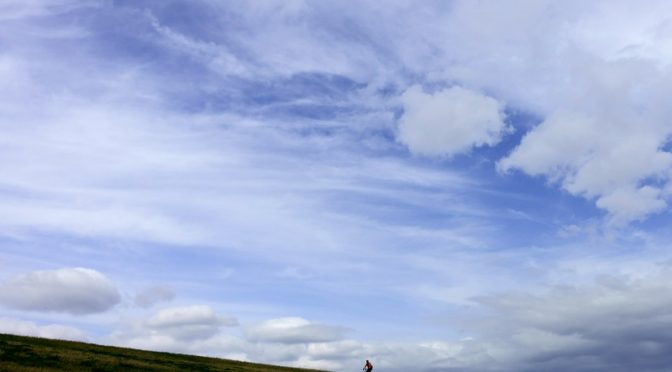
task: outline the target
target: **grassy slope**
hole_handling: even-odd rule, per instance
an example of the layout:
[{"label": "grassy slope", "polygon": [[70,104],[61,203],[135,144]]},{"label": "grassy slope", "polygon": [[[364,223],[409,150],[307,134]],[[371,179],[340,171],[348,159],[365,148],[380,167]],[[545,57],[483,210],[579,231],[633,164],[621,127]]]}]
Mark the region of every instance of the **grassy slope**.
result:
[{"label": "grassy slope", "polygon": [[133,349],[105,346],[76,342],[29,337],[0,334],[0,371],[135,371],[216,371],[239,372],[308,372],[317,370],[310,370],[249,363],[212,358],[170,353],[144,351]]}]

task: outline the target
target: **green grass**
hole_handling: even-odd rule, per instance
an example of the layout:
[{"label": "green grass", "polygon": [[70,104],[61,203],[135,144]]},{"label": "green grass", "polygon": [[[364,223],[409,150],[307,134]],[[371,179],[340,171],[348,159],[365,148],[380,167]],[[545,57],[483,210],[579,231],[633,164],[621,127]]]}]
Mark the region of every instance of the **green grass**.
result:
[{"label": "green grass", "polygon": [[0,334],[0,372],[9,371],[97,371],[101,372],[116,371],[213,371],[240,372],[309,372],[313,370],[274,366],[221,359],[180,354],[144,351],[135,349],[123,348],[68,341]]}]

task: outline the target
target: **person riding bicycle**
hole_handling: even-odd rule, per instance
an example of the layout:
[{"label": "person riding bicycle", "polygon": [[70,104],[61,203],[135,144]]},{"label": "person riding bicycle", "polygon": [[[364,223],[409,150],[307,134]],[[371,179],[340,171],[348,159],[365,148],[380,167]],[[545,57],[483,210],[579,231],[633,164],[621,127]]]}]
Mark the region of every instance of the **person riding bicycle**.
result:
[{"label": "person riding bicycle", "polygon": [[367,359],[363,368],[364,371],[367,372],[371,372],[373,368],[373,367],[372,363],[368,360]]}]

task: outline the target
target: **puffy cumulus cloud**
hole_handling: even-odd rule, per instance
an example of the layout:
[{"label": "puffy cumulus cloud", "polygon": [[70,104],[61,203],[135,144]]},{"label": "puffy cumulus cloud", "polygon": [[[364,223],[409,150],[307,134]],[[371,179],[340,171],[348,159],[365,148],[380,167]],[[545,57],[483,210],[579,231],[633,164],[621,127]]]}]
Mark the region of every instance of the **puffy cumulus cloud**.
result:
[{"label": "puffy cumulus cloud", "polygon": [[364,356],[358,353],[354,359],[351,351],[352,349],[363,350],[361,342],[345,340],[330,342],[306,343],[293,343],[261,342],[257,341],[243,340],[244,342],[237,345],[239,347],[238,351],[246,355],[246,359],[281,365],[303,368],[311,368],[336,371],[352,369],[353,366],[358,366]]},{"label": "puffy cumulus cloud", "polygon": [[210,307],[205,305],[193,305],[195,306],[169,308],[161,310],[149,318],[145,324],[151,330],[160,331],[168,336],[178,339],[201,339],[211,337],[219,332],[220,327],[225,326],[234,326],[238,324],[237,320],[231,317],[219,315]]},{"label": "puffy cumulus cloud", "polygon": [[227,333],[223,326],[238,325],[233,318],[219,315],[209,306],[191,306],[164,309],[144,319],[132,322],[129,329],[117,331],[110,335],[108,341],[116,345],[145,349],[205,355],[306,368],[325,368],[331,370],[344,370],[360,363],[360,359],[366,357],[366,347],[361,342],[353,340],[342,340],[343,328],[312,323],[302,318],[295,317],[291,318],[270,319],[243,329],[243,336]]},{"label": "puffy cumulus cloud", "polygon": [[113,337],[113,343],[123,346],[130,346],[138,348],[194,354],[265,363],[303,368],[313,368],[340,371],[350,370],[354,367],[359,366],[364,358],[368,357],[367,348],[363,343],[353,340],[349,340],[321,343],[296,343],[288,344],[273,342],[260,342],[247,340],[237,336],[221,333],[205,339],[185,340],[180,340],[155,332],[153,333],[137,334],[132,337],[117,332]]},{"label": "puffy cumulus cloud", "polygon": [[413,86],[404,92],[401,98],[404,109],[404,113],[400,120],[398,130],[398,139],[407,146],[414,153],[429,155],[446,155],[450,156],[468,151],[474,147],[497,144],[507,128],[502,111],[503,107],[497,100],[479,93],[459,87],[454,87],[433,93],[425,93],[420,86]]},{"label": "puffy cumulus cloud", "polygon": [[15,277],[0,283],[0,304],[15,309],[37,311],[62,312],[77,315],[100,313],[108,310],[120,302],[121,297],[113,282],[101,273],[91,269],[81,268],[66,268],[57,270],[37,271]]},{"label": "puffy cumulus cloud", "polygon": [[153,350],[177,352],[186,352],[200,354],[208,354],[212,352],[212,342],[205,342],[215,337],[219,340],[226,336],[221,333],[223,327],[234,326],[238,325],[237,320],[232,317],[219,314],[212,308],[206,305],[194,305],[190,306],[176,307],[162,309],[143,319],[132,320],[125,329],[119,329],[111,334],[110,340],[113,344]]},{"label": "puffy cumulus cloud", "polygon": [[530,131],[508,156],[499,161],[499,170],[517,169],[527,174],[545,177],[572,194],[592,200],[609,215],[610,223],[621,224],[644,218],[666,208],[668,195],[665,191],[672,168],[672,156],[666,148],[672,129],[669,124],[672,112],[665,102],[670,93],[672,77],[669,67],[672,60],[666,50],[670,41],[669,2],[647,1],[644,7],[621,1],[595,1],[585,7],[585,2],[568,1],[559,6],[551,1],[522,1],[510,3],[457,1],[448,17],[443,36],[448,61],[438,80],[453,81],[493,93],[508,106],[534,113],[541,118],[541,123]]},{"label": "puffy cumulus cloud", "polygon": [[287,317],[267,320],[257,324],[245,328],[245,334],[248,339],[254,341],[276,342],[283,343],[304,343],[334,341],[342,338],[347,329],[341,327],[312,323],[305,319],[298,317]]},{"label": "puffy cumulus cloud", "polygon": [[639,122],[633,117],[634,124],[626,119],[599,117],[571,112],[559,112],[551,115],[538,126],[531,130],[509,156],[498,162],[499,170],[519,169],[531,175],[542,175],[559,184],[572,194],[596,199],[596,205],[609,213],[614,223],[627,223],[666,208],[664,185],[669,182],[672,163],[672,154],[662,150],[667,138],[666,130]]},{"label": "puffy cumulus cloud", "polygon": [[47,338],[80,341],[87,341],[86,333],[76,328],[69,326],[55,324],[47,325],[39,325],[33,322],[20,320],[11,318],[2,317],[0,320],[0,333]]},{"label": "puffy cumulus cloud", "polygon": [[175,298],[175,293],[173,289],[167,286],[155,286],[153,287],[147,288],[136,294],[134,298],[134,303],[138,306],[144,308],[148,308],[158,303],[163,302],[170,301]]},{"label": "puffy cumulus cloud", "polygon": [[111,342],[116,345],[149,350],[173,352],[217,357],[244,361],[263,362],[263,358],[258,352],[258,348],[239,337],[228,335],[221,333],[205,339],[181,340],[166,335],[159,332],[130,334],[118,332],[111,337]]},{"label": "puffy cumulus cloud", "polygon": [[619,188],[608,194],[602,196],[597,200],[596,205],[612,213],[612,222],[619,224],[633,220],[640,219],[649,214],[661,211],[665,209],[667,204],[663,197],[664,196],[661,189],[647,185],[639,187],[630,185]]}]

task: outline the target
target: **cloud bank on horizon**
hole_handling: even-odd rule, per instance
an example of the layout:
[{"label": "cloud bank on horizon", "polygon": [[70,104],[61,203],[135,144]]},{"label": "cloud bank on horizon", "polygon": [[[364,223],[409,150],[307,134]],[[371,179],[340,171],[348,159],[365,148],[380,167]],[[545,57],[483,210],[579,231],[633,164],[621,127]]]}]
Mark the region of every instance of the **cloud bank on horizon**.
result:
[{"label": "cloud bank on horizon", "polygon": [[672,91],[672,7],[667,1],[427,1],[353,2],[289,0],[284,2],[11,0],[0,3],[0,276],[0,331],[344,371],[371,359],[378,368],[393,371],[496,371],[633,370],[664,371],[670,364],[670,302],[669,203],[672,191],[671,110],[666,101]]}]

